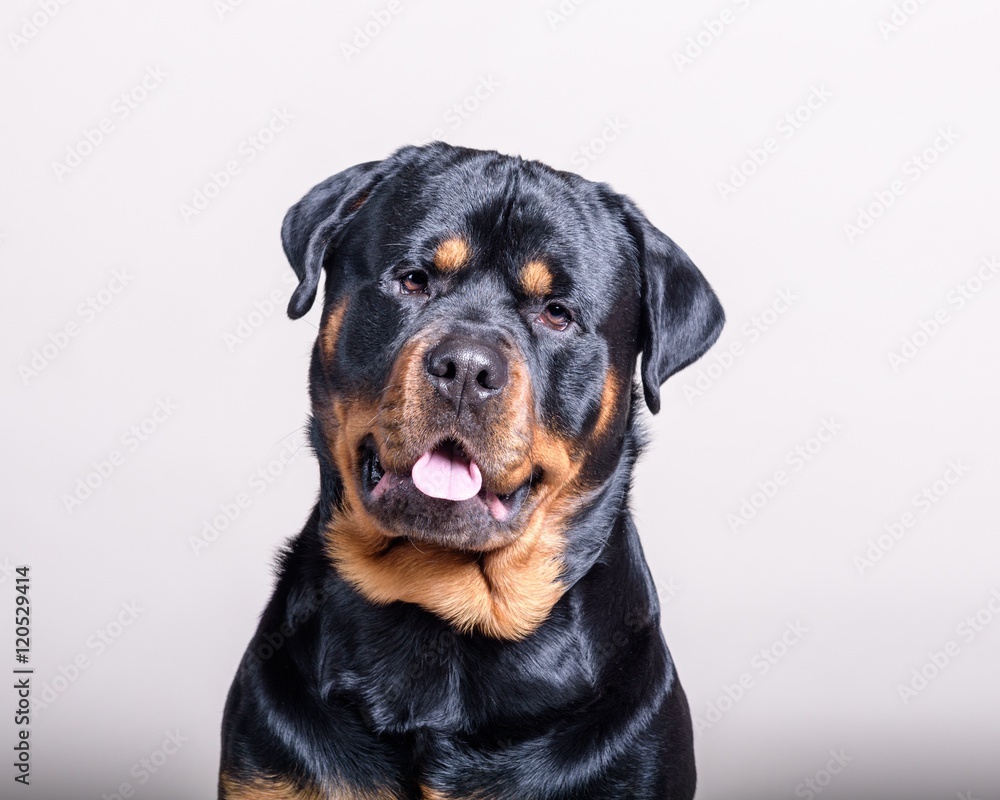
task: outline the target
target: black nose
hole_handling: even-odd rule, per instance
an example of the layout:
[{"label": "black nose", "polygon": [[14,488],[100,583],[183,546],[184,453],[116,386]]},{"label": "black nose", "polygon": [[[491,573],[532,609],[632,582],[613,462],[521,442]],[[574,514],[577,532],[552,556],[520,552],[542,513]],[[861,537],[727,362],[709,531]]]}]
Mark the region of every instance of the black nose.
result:
[{"label": "black nose", "polygon": [[439,393],[451,401],[459,410],[464,402],[476,408],[500,393],[508,381],[508,361],[497,348],[490,344],[468,336],[454,334],[446,336],[429,351],[427,359],[427,372]]}]

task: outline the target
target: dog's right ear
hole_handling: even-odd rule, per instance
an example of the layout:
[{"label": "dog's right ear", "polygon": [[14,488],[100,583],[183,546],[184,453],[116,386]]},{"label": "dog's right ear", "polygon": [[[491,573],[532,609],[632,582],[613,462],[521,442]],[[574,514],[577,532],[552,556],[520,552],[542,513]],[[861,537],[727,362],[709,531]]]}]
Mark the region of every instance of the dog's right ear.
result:
[{"label": "dog's right ear", "polygon": [[383,162],[376,161],[356,165],[329,178],[313,188],[287,212],[282,225],[282,242],[284,251],[299,280],[288,306],[289,318],[297,319],[306,314],[312,306],[318,289],[319,281],[329,247],[344,230],[381,178],[379,167]]},{"label": "dog's right ear", "polygon": [[725,315],[719,300],[706,279],[680,247],[651,223],[631,199],[622,197],[626,226],[634,240],[641,279],[642,335],[641,375],[646,403],[653,414],[658,413],[660,406],[660,388],[668,377],[701,357],[718,338],[725,322]]}]

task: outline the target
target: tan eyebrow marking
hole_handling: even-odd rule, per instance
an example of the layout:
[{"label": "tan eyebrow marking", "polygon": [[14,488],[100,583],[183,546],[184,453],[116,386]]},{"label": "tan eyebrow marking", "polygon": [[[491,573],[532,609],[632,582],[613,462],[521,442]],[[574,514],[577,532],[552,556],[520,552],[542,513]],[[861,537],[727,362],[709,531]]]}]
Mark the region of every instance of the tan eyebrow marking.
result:
[{"label": "tan eyebrow marking", "polygon": [[526,294],[535,297],[543,297],[548,295],[552,289],[553,278],[550,268],[543,262],[539,260],[532,260],[525,264],[520,273],[520,282]]},{"label": "tan eyebrow marking", "polygon": [[467,264],[470,254],[469,244],[461,237],[455,236],[442,241],[436,249],[433,260],[435,267],[442,271],[448,272],[459,270]]}]

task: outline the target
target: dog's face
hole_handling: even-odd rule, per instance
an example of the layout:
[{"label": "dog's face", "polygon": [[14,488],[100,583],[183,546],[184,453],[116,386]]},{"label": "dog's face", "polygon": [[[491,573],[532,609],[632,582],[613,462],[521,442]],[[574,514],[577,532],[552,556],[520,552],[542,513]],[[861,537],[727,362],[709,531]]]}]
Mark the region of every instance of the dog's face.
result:
[{"label": "dog's face", "polygon": [[323,320],[314,355],[311,385],[315,416],[343,486],[342,509],[370,540],[397,540],[474,553],[492,552],[543,526],[558,527],[613,471],[630,418],[636,357],[642,352],[646,402],[657,411],[659,386],[668,375],[699,357],[718,335],[724,317],[713,292],[689,259],[629,202],[606,187],[520,159],[439,145],[404,149],[387,160],[354,167],[317,186],[287,214],[283,231],[285,250],[301,281],[288,310],[294,319],[311,307],[323,268],[327,274]]}]

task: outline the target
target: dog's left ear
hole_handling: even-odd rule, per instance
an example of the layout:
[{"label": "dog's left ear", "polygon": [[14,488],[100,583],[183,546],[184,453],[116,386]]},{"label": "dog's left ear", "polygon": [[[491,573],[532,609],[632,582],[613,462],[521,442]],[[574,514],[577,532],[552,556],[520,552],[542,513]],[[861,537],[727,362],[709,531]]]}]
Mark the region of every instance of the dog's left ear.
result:
[{"label": "dog's left ear", "polygon": [[645,400],[651,412],[656,414],[660,407],[660,386],[673,374],[701,357],[720,335],[725,319],[724,311],[709,283],[680,247],[653,225],[629,198],[622,198],[627,226],[635,243],[641,282],[642,319],[641,324],[641,371]]},{"label": "dog's left ear", "polygon": [[293,293],[288,306],[288,316],[296,320],[306,314],[312,306],[317,292],[320,277],[328,250],[359,209],[381,176],[378,168],[383,162],[376,161],[356,165],[333,176],[314,187],[286,213],[281,230],[283,249],[300,283]]}]

